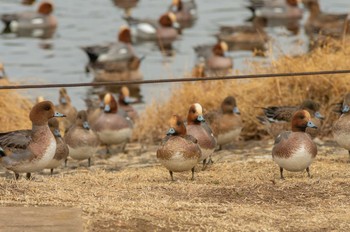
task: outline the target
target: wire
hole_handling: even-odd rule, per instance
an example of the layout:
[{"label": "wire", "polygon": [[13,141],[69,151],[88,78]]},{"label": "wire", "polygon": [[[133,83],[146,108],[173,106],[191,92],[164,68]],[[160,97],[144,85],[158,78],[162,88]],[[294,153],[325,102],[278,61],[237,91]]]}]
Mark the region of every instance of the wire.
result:
[{"label": "wire", "polygon": [[169,83],[183,82],[204,81],[229,80],[240,79],[251,79],[262,78],[283,77],[302,76],[321,75],[344,74],[350,74],[350,70],[334,70],[332,71],[320,71],[308,72],[286,73],[281,73],[259,74],[237,75],[214,77],[203,77],[181,78],[163,79],[143,80],[123,81],[101,82],[79,83],[71,83],[49,84],[38,84],[18,85],[14,85],[0,86],[0,90],[19,89],[32,89],[49,88],[72,87],[102,86],[114,86],[133,85],[146,84]]}]

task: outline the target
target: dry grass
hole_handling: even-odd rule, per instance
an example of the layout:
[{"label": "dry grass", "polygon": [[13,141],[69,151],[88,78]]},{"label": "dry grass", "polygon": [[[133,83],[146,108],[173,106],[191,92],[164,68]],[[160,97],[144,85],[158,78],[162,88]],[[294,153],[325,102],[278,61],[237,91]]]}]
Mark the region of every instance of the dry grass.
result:
[{"label": "dry grass", "polygon": [[[2,90],[0,93],[0,108],[1,112],[0,121],[1,128],[0,131],[4,132],[13,130],[24,129],[31,129],[31,123],[29,119],[29,113],[32,106],[32,102],[20,95],[15,91],[11,90]],[[0,85],[10,85],[9,81],[6,79],[0,79]]]},{"label": "dry grass", "polygon": [[[168,125],[167,121],[172,114],[176,113],[186,117],[189,106],[193,103],[200,102],[206,111],[219,107],[221,102],[226,96],[231,95],[235,96],[243,118],[245,126],[242,135],[245,139],[260,138],[264,133],[261,126],[255,117],[263,112],[258,108],[274,105],[298,105],[306,98],[313,99],[321,104],[321,113],[327,117],[323,124],[322,131],[322,136],[328,136],[331,131],[331,126],[334,120],[337,116],[332,110],[333,104],[340,102],[343,96],[349,91],[350,85],[350,75],[319,75],[317,76],[255,79],[247,80],[205,82],[199,83],[185,83],[174,89],[168,101],[159,103],[155,103],[147,107],[135,129],[134,138],[140,141],[146,141],[151,142],[159,139],[163,137]],[[252,63],[249,70],[245,73],[281,73],[348,69],[350,66],[350,59],[348,59],[350,52],[350,42],[333,42],[332,46],[328,46],[316,49],[308,54],[296,57],[285,56],[273,61],[269,64],[265,63]]]},{"label": "dry grass", "polygon": [[[190,173],[175,173],[175,182],[169,181],[169,174],[162,166],[123,168],[120,164],[127,155],[120,155],[114,158],[115,164],[108,164],[109,169],[102,165],[103,161],[95,159],[95,165],[89,169],[81,166],[74,170],[61,169],[59,174],[52,177],[35,174],[36,179],[31,181],[23,179],[15,181],[9,176],[0,179],[0,205],[5,206],[63,206],[82,208],[84,225],[87,231],[167,231],[171,230],[252,231],[350,231],[350,191],[347,152],[337,148],[321,147],[318,158],[311,167],[313,178],[309,179],[305,173],[297,173],[285,172],[286,180],[280,181],[278,167],[269,159],[263,158],[270,155],[270,147],[264,149],[260,145],[244,150],[220,151],[215,157],[218,161],[206,171],[197,173],[195,181],[190,181]],[[154,161],[155,152],[141,154],[138,158],[141,165],[146,160]]]}]

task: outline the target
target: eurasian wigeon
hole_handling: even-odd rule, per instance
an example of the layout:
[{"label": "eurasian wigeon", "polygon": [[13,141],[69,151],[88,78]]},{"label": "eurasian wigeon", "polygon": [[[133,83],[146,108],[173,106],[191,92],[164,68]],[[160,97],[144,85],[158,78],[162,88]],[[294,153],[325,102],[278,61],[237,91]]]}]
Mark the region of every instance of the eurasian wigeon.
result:
[{"label": "eurasian wigeon", "polygon": [[252,11],[254,16],[259,17],[265,18],[269,20],[297,20],[301,19],[303,15],[303,11],[299,6],[299,0],[286,0],[283,2],[273,3],[269,3],[265,4],[260,7],[247,7]]},{"label": "eurasian wigeon", "polygon": [[262,51],[266,50],[266,43],[269,39],[269,37],[265,31],[263,27],[267,24],[266,19],[257,17],[253,19],[252,24],[241,25],[233,26],[220,26],[220,32],[215,36],[221,41],[225,41],[228,45],[230,50],[249,50],[254,51],[258,50]]},{"label": "eurasian wigeon", "polygon": [[122,26],[119,30],[118,35],[118,41],[116,42],[103,45],[95,45],[83,47],[82,48],[88,56],[89,60],[89,64],[87,65],[87,69],[92,68],[97,69],[101,69],[112,72],[120,72],[128,70],[133,70],[138,69],[143,57],[140,58],[136,55],[132,45],[132,41],[130,29],[126,26]]},{"label": "eurasian wigeon", "polygon": [[46,167],[46,168],[50,169],[51,175],[53,174],[54,169],[61,165],[63,161],[65,161],[68,156],[69,152],[68,146],[67,145],[61,135],[59,128],[59,121],[55,118],[50,118],[48,122],[49,127],[56,140],[56,152],[53,158],[50,162]]},{"label": "eurasian wigeon", "polygon": [[286,131],[290,126],[290,122],[294,113],[298,110],[301,109],[307,110],[311,116],[311,121],[315,124],[317,128],[307,128],[306,131],[308,133],[314,138],[316,137],[320,130],[321,125],[321,121],[325,117],[319,112],[320,104],[310,99],[305,99],[300,106],[272,106],[263,108],[264,116],[258,118],[261,123],[265,125],[268,133],[274,138],[279,135],[282,131]]},{"label": "eurasian wigeon", "polygon": [[169,8],[169,11],[175,14],[177,21],[180,25],[183,28],[187,28],[192,26],[194,21],[198,17],[197,6],[195,2],[195,0],[172,0],[172,3]]},{"label": "eurasian wigeon", "polygon": [[233,62],[232,58],[227,56],[228,46],[226,42],[222,41],[218,41],[215,45],[202,45],[194,47],[194,50],[196,54],[196,64],[204,64],[204,73],[207,75],[225,75],[231,72],[233,68]]},{"label": "eurasian wigeon", "polygon": [[192,136],[197,139],[199,145],[201,149],[201,156],[199,161],[203,161],[203,168],[205,168],[207,159],[212,155],[215,149],[217,142],[213,134],[211,129],[207,123],[206,125],[203,115],[203,111],[202,107],[199,103],[195,103],[190,106],[187,117],[187,124],[186,126],[187,134]]},{"label": "eurasian wigeon", "polygon": [[22,13],[6,14],[2,15],[1,18],[5,25],[4,33],[15,33],[19,36],[27,36],[34,37],[47,38],[51,37],[54,33],[57,26],[57,22],[56,18],[52,13],[54,9],[53,2],[51,1],[42,1],[39,6],[36,12],[31,11],[21,12]]},{"label": "eurasian wigeon", "polygon": [[77,115],[77,111],[75,107],[71,104],[71,100],[65,88],[61,88],[59,91],[59,104],[55,106],[56,109],[66,115],[66,118],[64,118],[63,123],[64,129],[66,130],[73,124],[75,120]]},{"label": "eurasian wigeon", "polygon": [[340,146],[345,149],[348,150],[350,157],[350,93],[347,93],[344,98],[341,107],[340,112],[341,114],[339,118],[334,122],[332,130],[334,139],[339,145]]},{"label": "eurasian wigeon", "polygon": [[130,119],[124,117],[117,113],[118,111],[118,107],[117,103],[115,99],[111,93],[107,93],[104,98],[104,110],[95,121],[92,125],[92,129],[96,131],[101,142],[101,144],[106,145],[107,149],[107,153],[109,153],[109,146],[112,145],[126,144],[131,137],[132,133],[132,123]]},{"label": "eurasian wigeon", "polygon": [[205,118],[208,122],[213,131],[214,136],[217,138],[217,145],[219,145],[221,150],[222,145],[230,143],[238,139],[241,131],[243,127],[243,124],[241,119],[240,112],[237,106],[236,99],[232,96],[227,96],[223,101],[221,105],[221,109],[219,110],[212,111],[205,115]]},{"label": "eurasian wigeon", "polygon": [[173,172],[192,171],[192,180],[194,179],[194,175],[195,167],[201,157],[201,150],[198,145],[197,141],[193,136],[186,134],[186,128],[183,121],[179,115],[173,115],[170,120],[170,128],[167,133],[167,136],[163,140],[161,145],[157,150],[157,158],[162,165],[166,167],[169,171],[172,181],[174,181]]},{"label": "eurasian wigeon", "polygon": [[46,168],[53,158],[56,152],[56,141],[48,126],[48,120],[54,117],[64,117],[65,115],[55,112],[53,103],[49,101],[45,101],[37,104],[30,110],[29,118],[32,123],[32,130],[22,130],[0,133],[0,146],[5,150],[5,156],[1,157],[1,163],[5,168],[14,172],[17,180],[19,177],[19,173],[27,173],[27,178],[30,178],[32,172],[40,171]]},{"label": "eurasian wigeon", "polygon": [[160,16],[159,20],[157,21],[149,19],[138,19],[131,17],[125,18],[129,25],[131,29],[131,33],[133,37],[137,40],[150,40],[159,42],[162,44],[168,44],[172,42],[178,38],[181,33],[180,28],[175,15],[171,12],[169,12]]},{"label": "eurasian wigeon", "polygon": [[120,88],[118,99],[118,105],[121,111],[124,111],[127,116],[134,122],[137,120],[139,116],[137,112],[131,104],[137,102],[137,99],[131,98],[129,88],[126,86],[122,86],[122,88]]},{"label": "eurasian wigeon", "polygon": [[318,0],[303,0],[304,5],[308,9],[310,13],[308,18],[305,24],[305,29],[306,33],[313,37],[319,34],[327,36],[340,37],[344,35],[344,33],[350,33],[350,28],[348,28],[349,24],[349,13],[339,14],[325,13],[321,11],[321,9]]},{"label": "eurasian wigeon", "polygon": [[308,133],[305,133],[306,128],[316,128],[316,126],[312,123],[310,113],[305,110],[297,110],[293,115],[291,122],[292,127],[292,131],[286,131],[277,136],[272,152],[272,157],[275,162],[279,165],[280,169],[280,175],[281,179],[284,179],[283,172],[284,168],[289,171],[296,172],[306,170],[309,177],[311,177],[309,167],[313,161],[317,154],[317,147]]},{"label": "eurasian wigeon", "polygon": [[91,158],[96,152],[100,143],[97,134],[91,129],[89,124],[87,120],[88,119],[87,112],[84,110],[78,112],[78,114],[74,124],[68,129],[64,136],[64,139],[69,149],[69,156],[74,159],[81,160],[88,159],[88,165],[90,168],[91,162]]}]

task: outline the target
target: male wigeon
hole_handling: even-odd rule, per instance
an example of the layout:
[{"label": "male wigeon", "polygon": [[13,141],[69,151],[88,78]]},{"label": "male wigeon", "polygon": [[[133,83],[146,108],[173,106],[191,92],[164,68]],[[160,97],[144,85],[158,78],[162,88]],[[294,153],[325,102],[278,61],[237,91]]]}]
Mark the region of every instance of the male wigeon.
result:
[{"label": "male wigeon", "polygon": [[101,144],[106,145],[107,149],[107,153],[109,153],[109,146],[112,145],[126,144],[130,138],[132,133],[132,123],[130,119],[126,118],[116,112],[118,112],[118,107],[117,103],[115,99],[111,93],[107,93],[104,98],[104,110],[95,121],[92,125],[93,130],[97,132]]},{"label": "male wigeon", "polygon": [[212,155],[215,149],[217,142],[213,134],[211,129],[207,123],[206,125],[203,115],[203,111],[202,107],[199,103],[195,103],[190,106],[187,117],[187,124],[186,126],[187,134],[192,136],[196,138],[201,149],[201,156],[199,161],[203,161],[203,168],[205,168],[207,159]]},{"label": "male wigeon", "polygon": [[155,21],[150,19],[138,19],[131,17],[125,18],[129,25],[131,29],[131,33],[133,37],[137,40],[148,40],[157,41],[163,44],[168,44],[172,42],[178,38],[181,32],[180,27],[176,19],[176,15],[170,12],[160,16],[159,20]]},{"label": "male wigeon", "polygon": [[284,2],[272,3],[268,3],[259,7],[247,7],[252,11],[254,16],[259,17],[265,18],[269,20],[297,20],[301,19],[303,15],[303,11],[299,6],[299,0],[285,0]]},{"label": "male wigeon", "polygon": [[226,53],[228,50],[228,46],[226,42],[222,41],[218,41],[216,44],[212,45],[202,45],[194,47],[194,50],[196,54],[197,58],[197,64],[204,64],[204,73],[206,73],[206,75],[224,75],[232,71],[233,67],[233,62],[232,58],[227,56]]},{"label": "male wigeon", "polygon": [[192,26],[195,19],[197,19],[198,15],[197,10],[197,6],[195,2],[195,0],[172,0],[172,3],[169,8],[169,11],[175,14],[177,20],[182,28],[186,28]]},{"label": "male wigeon", "polygon": [[350,28],[348,28],[349,24],[349,13],[339,14],[334,14],[326,13],[322,12],[319,4],[318,0],[303,0],[304,5],[308,9],[310,13],[308,18],[305,24],[305,31],[311,36],[321,33],[323,35],[337,37],[341,37],[345,33],[350,32]]},{"label": "male wigeon", "polygon": [[258,50],[263,51],[267,49],[265,45],[269,38],[263,27],[267,24],[266,19],[257,17],[253,19],[252,24],[241,25],[233,26],[220,26],[220,32],[215,35],[221,41],[225,41],[228,45],[230,50],[249,50],[254,51]]},{"label": "male wigeon", "polygon": [[42,1],[39,6],[36,12],[31,11],[21,12],[22,13],[6,14],[2,15],[1,18],[5,25],[4,32],[7,33],[15,33],[20,36],[25,36],[45,38],[51,37],[54,33],[57,26],[57,21],[55,17],[52,13],[54,8],[52,1]]},{"label": "male wigeon", "polygon": [[291,121],[293,115],[297,110],[302,109],[306,110],[310,113],[311,117],[311,121],[315,124],[317,128],[307,128],[306,131],[308,133],[314,138],[316,137],[320,130],[321,122],[325,117],[319,112],[320,104],[310,99],[305,99],[300,106],[272,106],[265,108],[263,108],[264,116],[258,118],[261,123],[265,125],[268,133],[274,138],[279,135],[282,131],[288,130],[290,126],[289,122]]},{"label": "male wigeon", "polygon": [[341,114],[339,118],[334,122],[332,130],[334,139],[341,147],[346,149],[349,153],[349,157],[350,155],[350,104],[350,93],[347,93],[345,96],[341,106],[340,111]]},{"label": "male wigeon", "polygon": [[315,128],[317,127],[312,123],[310,113],[305,110],[297,110],[293,115],[291,122],[292,127],[292,131],[285,131],[278,135],[275,142],[272,152],[272,157],[275,162],[279,165],[280,169],[280,175],[281,179],[284,179],[283,172],[284,169],[294,172],[306,170],[309,177],[311,177],[309,167],[313,161],[317,154],[317,147],[308,133],[305,133],[306,127]]},{"label": "male wigeon", "polygon": [[160,146],[157,151],[157,157],[161,164],[166,167],[169,171],[172,181],[174,181],[173,172],[192,171],[192,180],[194,179],[194,175],[195,167],[201,157],[201,150],[197,143],[197,140],[193,136],[186,134],[186,128],[183,121],[179,115],[173,115],[170,120],[170,128],[167,133],[167,136],[163,140]]},{"label": "male wigeon", "polygon": [[59,121],[55,118],[51,118],[48,122],[49,127],[56,140],[56,152],[53,158],[46,167],[46,168],[50,169],[51,175],[53,174],[53,170],[63,163],[63,161],[65,161],[69,153],[69,150],[67,145],[62,137],[60,133],[59,126]]},{"label": "male wigeon", "polygon": [[124,111],[127,116],[134,122],[137,120],[139,116],[137,112],[131,104],[137,102],[137,99],[131,98],[129,88],[126,86],[122,86],[122,88],[120,88],[118,99],[118,105],[121,111]]},{"label": "male wigeon", "polygon": [[17,180],[19,177],[19,173],[27,173],[27,178],[30,178],[31,173],[45,169],[54,157],[56,150],[56,141],[48,126],[48,120],[54,117],[64,117],[65,115],[55,112],[53,104],[49,101],[45,101],[37,104],[30,110],[29,118],[32,123],[32,130],[20,130],[4,133],[0,133],[0,146],[5,150],[5,156],[1,157],[1,163],[5,168],[14,172]]},{"label": "male wigeon", "polygon": [[74,124],[73,124],[64,135],[64,139],[69,149],[69,156],[74,159],[81,160],[88,159],[88,165],[90,168],[91,162],[91,158],[96,152],[100,143],[97,134],[91,129],[89,124],[87,120],[88,118],[86,110],[80,110],[78,114]]},{"label": "male wigeon", "polygon": [[213,131],[214,136],[217,138],[217,145],[219,145],[221,150],[222,145],[224,145],[234,141],[238,139],[241,131],[243,127],[243,124],[241,119],[240,112],[237,106],[236,99],[232,96],[227,96],[221,104],[221,109],[219,110],[212,111],[205,115],[205,118],[208,122]]},{"label": "male wigeon", "polygon": [[71,104],[71,100],[65,88],[61,88],[59,91],[59,104],[55,106],[56,109],[66,115],[66,118],[64,118],[63,123],[64,129],[66,130],[73,124],[75,120],[77,115],[77,111],[75,107]]},{"label": "male wigeon", "polygon": [[98,69],[102,69],[108,71],[120,72],[128,70],[133,70],[138,69],[143,57],[140,58],[136,55],[132,45],[132,41],[130,29],[126,26],[122,26],[119,30],[118,35],[118,42],[110,43],[102,45],[95,45],[82,47],[83,51],[85,51],[88,56],[89,60],[89,64],[87,65],[87,69],[91,68]]}]

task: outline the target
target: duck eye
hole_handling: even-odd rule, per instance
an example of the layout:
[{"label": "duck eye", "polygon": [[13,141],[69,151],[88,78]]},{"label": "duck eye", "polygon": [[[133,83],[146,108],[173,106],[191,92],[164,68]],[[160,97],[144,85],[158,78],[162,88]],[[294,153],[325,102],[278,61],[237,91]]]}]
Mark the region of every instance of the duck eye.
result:
[{"label": "duck eye", "polygon": [[181,122],[177,122],[177,126],[180,126],[181,124]]},{"label": "duck eye", "polygon": [[44,110],[48,111],[52,108],[50,106],[46,106],[45,105]]}]

